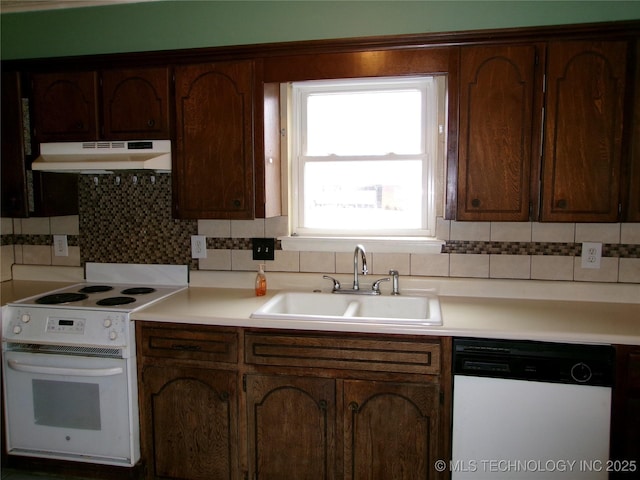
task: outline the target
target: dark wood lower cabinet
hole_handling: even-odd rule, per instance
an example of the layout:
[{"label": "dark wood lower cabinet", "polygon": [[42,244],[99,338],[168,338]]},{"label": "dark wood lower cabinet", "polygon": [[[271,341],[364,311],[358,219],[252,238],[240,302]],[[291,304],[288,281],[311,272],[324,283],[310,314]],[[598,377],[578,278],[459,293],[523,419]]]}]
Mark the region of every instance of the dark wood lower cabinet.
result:
[{"label": "dark wood lower cabinet", "polygon": [[449,459],[451,339],[439,337],[282,331],[255,329],[174,325],[155,322],[137,322],[137,329],[142,461],[146,465],[146,479],[205,480],[228,479],[273,480],[400,479],[419,480],[448,478],[446,473],[437,472],[434,466],[436,459]]},{"label": "dark wood lower cabinet", "polygon": [[144,418],[144,430],[153,432],[153,437],[146,437],[145,451],[153,452],[153,462],[149,464],[150,473],[156,478],[207,480],[212,479],[235,479],[237,449],[237,412],[236,373],[189,367],[176,368],[148,367],[143,370],[147,406],[151,408],[151,415]]},{"label": "dark wood lower cabinet", "polygon": [[435,478],[434,464],[438,457],[440,438],[438,434],[440,414],[439,389],[437,384],[414,384],[387,382],[353,381],[344,381],[344,479],[426,479]]},{"label": "dark wood lower cabinet", "polygon": [[613,394],[613,398],[611,438],[611,466],[614,471],[610,475],[610,479],[634,479],[640,477],[640,346],[616,345],[616,379]]},{"label": "dark wood lower cabinet", "polygon": [[336,392],[334,379],[269,375],[248,375],[246,380],[249,454],[249,478],[262,479],[283,479],[287,478],[304,480],[336,478],[334,453],[335,447]]}]

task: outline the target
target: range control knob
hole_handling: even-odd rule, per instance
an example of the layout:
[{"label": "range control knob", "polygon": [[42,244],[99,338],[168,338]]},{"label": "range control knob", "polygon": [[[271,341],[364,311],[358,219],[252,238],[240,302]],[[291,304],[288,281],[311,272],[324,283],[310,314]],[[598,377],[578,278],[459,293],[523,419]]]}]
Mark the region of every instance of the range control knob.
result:
[{"label": "range control knob", "polygon": [[109,328],[112,324],[112,320],[109,318],[105,318],[103,322],[103,325],[105,328]]},{"label": "range control knob", "polygon": [[25,313],[21,315],[21,321],[24,323],[28,323],[31,319],[31,317],[29,313]]},{"label": "range control knob", "polygon": [[117,332],[113,330],[109,332],[109,339],[112,340],[116,340],[118,336]]},{"label": "range control knob", "polygon": [[13,333],[16,334],[16,335],[21,333],[22,329],[23,328],[19,325],[15,325],[13,328]]},{"label": "range control knob", "polygon": [[582,383],[586,383],[591,379],[592,375],[592,371],[590,367],[586,364],[581,362],[574,365],[571,370],[571,375],[573,379],[577,382]]}]

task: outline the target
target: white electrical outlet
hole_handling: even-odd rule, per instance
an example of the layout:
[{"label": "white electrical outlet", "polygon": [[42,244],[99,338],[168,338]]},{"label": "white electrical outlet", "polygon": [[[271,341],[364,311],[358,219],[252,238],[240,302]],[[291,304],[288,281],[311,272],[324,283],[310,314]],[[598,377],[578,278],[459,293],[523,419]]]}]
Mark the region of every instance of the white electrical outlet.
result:
[{"label": "white electrical outlet", "polygon": [[591,269],[599,269],[601,261],[602,253],[602,243],[592,242],[582,242],[581,264],[582,268]]},{"label": "white electrical outlet", "polygon": [[206,236],[202,235],[191,235],[191,248],[192,258],[207,258],[206,243]]},{"label": "white electrical outlet", "polygon": [[53,235],[54,253],[55,256],[69,256],[68,249],[68,244],[67,235]]}]

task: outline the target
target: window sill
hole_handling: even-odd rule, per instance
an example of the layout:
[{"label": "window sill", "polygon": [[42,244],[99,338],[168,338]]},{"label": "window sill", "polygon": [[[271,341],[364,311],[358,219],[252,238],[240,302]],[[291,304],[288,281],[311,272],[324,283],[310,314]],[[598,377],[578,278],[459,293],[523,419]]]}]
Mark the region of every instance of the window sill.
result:
[{"label": "window sill", "polygon": [[439,254],[445,242],[432,237],[382,237],[378,238],[364,237],[316,237],[287,236],[279,238],[283,250],[288,251],[342,252],[352,252],[356,244],[362,244],[368,253],[404,253],[427,254]]}]

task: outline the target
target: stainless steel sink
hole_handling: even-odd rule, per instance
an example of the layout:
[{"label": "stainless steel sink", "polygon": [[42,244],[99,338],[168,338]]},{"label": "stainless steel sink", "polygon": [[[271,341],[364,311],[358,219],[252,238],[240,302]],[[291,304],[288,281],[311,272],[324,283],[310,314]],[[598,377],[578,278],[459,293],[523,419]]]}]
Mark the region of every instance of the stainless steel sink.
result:
[{"label": "stainless steel sink", "polygon": [[422,325],[435,326],[442,325],[442,318],[439,300],[436,295],[428,293],[421,295],[376,296],[339,295],[327,293],[293,292],[280,292],[260,308],[251,314],[251,318],[265,319],[302,320],[329,322],[369,323],[390,324]]}]

